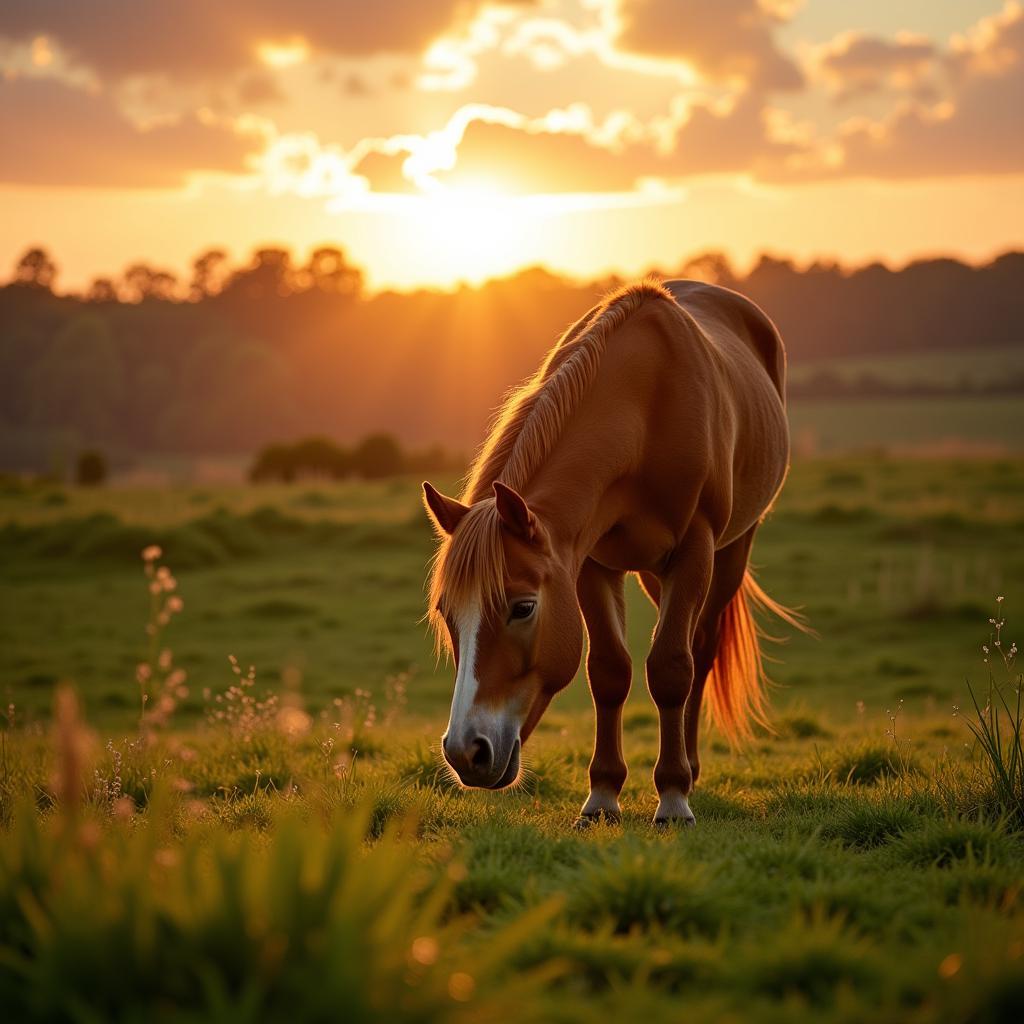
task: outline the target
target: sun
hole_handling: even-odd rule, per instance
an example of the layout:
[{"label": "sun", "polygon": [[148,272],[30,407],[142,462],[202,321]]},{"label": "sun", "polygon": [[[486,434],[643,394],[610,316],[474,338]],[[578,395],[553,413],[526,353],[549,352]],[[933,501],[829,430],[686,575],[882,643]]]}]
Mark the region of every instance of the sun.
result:
[{"label": "sun", "polygon": [[524,198],[512,195],[496,180],[475,179],[450,186],[443,186],[419,199],[426,226],[437,242],[435,271],[439,278],[476,284],[488,278],[513,272],[523,266],[530,251],[533,218],[529,216]]}]

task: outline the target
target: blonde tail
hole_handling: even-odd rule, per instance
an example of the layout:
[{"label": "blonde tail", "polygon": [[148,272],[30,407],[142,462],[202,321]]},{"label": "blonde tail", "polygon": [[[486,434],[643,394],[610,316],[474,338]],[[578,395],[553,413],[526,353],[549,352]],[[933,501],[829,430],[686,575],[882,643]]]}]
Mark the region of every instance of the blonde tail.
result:
[{"label": "blonde tail", "polygon": [[766,694],[769,681],[765,673],[759,641],[762,635],[751,612],[751,605],[776,616],[789,625],[804,632],[812,632],[798,613],[776,602],[761,589],[748,568],[741,586],[723,612],[720,622],[718,651],[704,692],[708,716],[730,743],[737,744],[752,737],[754,726],[770,730]]}]

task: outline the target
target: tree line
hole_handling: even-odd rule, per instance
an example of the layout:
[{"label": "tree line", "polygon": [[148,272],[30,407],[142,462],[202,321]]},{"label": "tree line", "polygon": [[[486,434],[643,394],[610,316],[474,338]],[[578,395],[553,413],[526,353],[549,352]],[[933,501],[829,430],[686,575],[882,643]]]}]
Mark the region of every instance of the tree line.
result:
[{"label": "tree line", "polygon": [[[116,458],[148,453],[251,453],[287,437],[330,437],[341,443],[384,429],[410,451],[436,444],[467,452],[479,441],[493,408],[510,387],[534,370],[558,334],[620,280],[572,281],[535,267],[472,289],[366,294],[361,273],[338,248],[322,247],[301,261],[283,248],[262,248],[237,267],[217,248],[200,253],[183,279],[138,262],[117,277],[97,279],[79,295],[59,293],[59,269],[52,255],[37,246],[23,254],[0,293],[0,469],[46,469],[86,448],[99,448]],[[695,277],[737,289],[759,303],[780,326],[792,363],[827,357],[900,353],[917,355],[1019,345],[1024,314],[1024,254],[1013,252],[977,267],[949,259],[923,260],[895,271],[878,263],[852,270],[824,262],[801,268],[790,261],[764,255],[747,274],[739,274],[720,253],[703,254],[664,275]]]},{"label": "tree line", "polygon": [[291,482],[308,478],[339,480],[354,478],[373,480],[413,473],[420,474],[458,472],[466,467],[466,458],[448,453],[438,444],[419,451],[406,451],[392,435],[379,433],[367,436],[350,448],[323,437],[305,438],[294,443],[268,445],[259,452],[247,475],[253,483],[272,482]]}]

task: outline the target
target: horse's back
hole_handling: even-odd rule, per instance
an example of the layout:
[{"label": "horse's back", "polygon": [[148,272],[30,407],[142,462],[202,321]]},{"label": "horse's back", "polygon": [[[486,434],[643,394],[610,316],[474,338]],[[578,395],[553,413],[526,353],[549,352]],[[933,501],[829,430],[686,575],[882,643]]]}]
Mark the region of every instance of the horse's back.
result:
[{"label": "horse's back", "polygon": [[751,300],[739,293],[723,287],[689,279],[675,279],[664,283],[677,302],[696,322],[710,342],[727,353],[731,343],[737,340],[754,353],[765,370],[784,404],[786,367],[785,349],[779,332],[767,314]]}]

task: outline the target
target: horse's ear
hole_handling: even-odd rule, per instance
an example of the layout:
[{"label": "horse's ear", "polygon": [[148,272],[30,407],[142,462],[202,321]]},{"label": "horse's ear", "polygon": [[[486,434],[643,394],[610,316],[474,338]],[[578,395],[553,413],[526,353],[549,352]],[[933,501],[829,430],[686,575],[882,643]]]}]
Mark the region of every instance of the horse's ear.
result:
[{"label": "horse's ear", "polygon": [[451,535],[470,508],[455,499],[442,494],[428,482],[424,481],[422,485],[423,489],[425,506],[430,517],[440,534]]},{"label": "horse's ear", "polygon": [[498,481],[494,481],[493,486],[498,513],[502,522],[510,531],[526,541],[534,541],[538,534],[538,521],[521,495],[517,491]]}]

